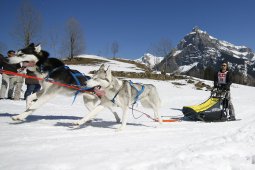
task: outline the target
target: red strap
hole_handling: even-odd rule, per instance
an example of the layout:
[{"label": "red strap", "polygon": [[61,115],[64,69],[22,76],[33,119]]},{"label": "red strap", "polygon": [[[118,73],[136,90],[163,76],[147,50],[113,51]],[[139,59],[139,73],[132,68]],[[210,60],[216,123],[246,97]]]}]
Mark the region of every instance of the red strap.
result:
[{"label": "red strap", "polygon": [[2,73],[12,75],[18,76],[26,78],[34,79],[38,80],[43,81],[45,80],[53,84],[60,86],[69,88],[77,90],[80,90],[82,92],[91,92],[91,90],[81,90],[83,89],[76,86],[65,84],[58,82],[56,82],[52,80],[47,80],[46,79],[34,76],[31,76],[24,74],[14,72],[0,69],[0,73]]}]

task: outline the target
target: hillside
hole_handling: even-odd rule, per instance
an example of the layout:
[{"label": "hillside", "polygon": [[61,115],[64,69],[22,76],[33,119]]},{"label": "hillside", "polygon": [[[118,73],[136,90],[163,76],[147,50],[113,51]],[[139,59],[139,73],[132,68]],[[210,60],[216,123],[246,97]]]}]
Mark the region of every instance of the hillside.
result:
[{"label": "hillside", "polygon": [[88,73],[93,74],[95,70],[96,72],[95,67],[96,69],[95,65],[100,66],[98,65],[104,64],[110,67],[112,70],[113,75],[118,77],[135,78],[144,78],[158,80],[168,80],[179,79],[183,79],[186,77],[182,76],[166,74],[162,75],[161,73],[155,72],[154,72],[148,67],[145,64],[130,60],[117,58],[115,59],[109,59],[102,57],[101,57],[94,55],[81,55],[71,60],[63,60],[65,64],[77,66],[85,66],[89,68],[94,68],[94,70],[93,70]]}]

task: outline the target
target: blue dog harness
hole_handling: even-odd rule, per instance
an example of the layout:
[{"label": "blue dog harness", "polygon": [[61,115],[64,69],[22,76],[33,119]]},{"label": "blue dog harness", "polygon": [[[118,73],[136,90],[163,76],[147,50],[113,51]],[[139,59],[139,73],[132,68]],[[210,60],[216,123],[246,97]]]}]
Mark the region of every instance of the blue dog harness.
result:
[{"label": "blue dog harness", "polygon": [[[141,90],[138,90],[135,86],[134,84],[138,84],[140,83],[133,83],[130,79],[129,83],[131,86],[132,87],[137,91],[137,94],[134,99],[134,103],[131,105],[134,105],[138,100],[140,95],[143,93],[144,89],[144,85],[140,84],[142,87]],[[120,89],[115,95],[111,101],[114,103],[115,103],[115,99],[119,93],[121,89],[120,87]]]},{"label": "blue dog harness", "polygon": [[[139,85],[143,85],[142,86],[141,90],[139,90],[134,86],[135,82],[134,84],[131,80],[129,82],[132,87],[137,91],[137,94],[134,99],[135,99],[133,104],[135,104],[138,100],[140,95],[143,93],[144,89],[144,85],[141,84]],[[137,84],[137,83],[136,82],[136,84]]]},{"label": "blue dog harness", "polygon": [[76,85],[81,87],[83,88],[81,88],[75,92],[74,98],[72,104],[74,103],[78,94],[82,91],[92,90],[94,87],[83,87],[84,85],[83,83],[82,85],[78,78],[79,77],[81,77],[85,79],[85,81],[89,81],[88,80],[92,78],[90,77],[85,75],[85,74],[78,72],[74,73],[68,66],[65,66],[65,69],[70,71],[70,72],[76,83]]},{"label": "blue dog harness", "polygon": [[69,71],[72,77],[75,81],[75,86],[79,87],[79,90],[76,91],[74,95],[74,98],[72,104],[74,103],[78,94],[82,91],[88,91],[93,89],[95,87],[87,87],[85,86],[84,88],[84,83],[79,80],[79,78],[82,78],[86,80],[84,81],[87,81],[92,78],[91,77],[79,72],[80,71],[74,72],[77,70],[72,70],[67,66],[62,66],[58,67],[54,69],[50,72],[48,74],[45,78],[46,81],[50,79],[50,75],[54,72],[62,68],[63,68]]}]

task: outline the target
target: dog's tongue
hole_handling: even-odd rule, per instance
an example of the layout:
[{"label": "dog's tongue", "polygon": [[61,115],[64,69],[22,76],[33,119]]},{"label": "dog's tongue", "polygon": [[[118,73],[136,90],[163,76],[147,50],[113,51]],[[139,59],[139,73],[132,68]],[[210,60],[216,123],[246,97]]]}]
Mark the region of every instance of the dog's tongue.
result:
[{"label": "dog's tongue", "polygon": [[94,91],[96,95],[100,97],[105,96],[105,91],[104,90],[100,90],[100,89],[96,87],[95,89],[94,87]]},{"label": "dog's tongue", "polygon": [[35,66],[35,62],[33,61],[25,61],[27,62],[23,62],[23,66],[28,67],[34,67]]}]

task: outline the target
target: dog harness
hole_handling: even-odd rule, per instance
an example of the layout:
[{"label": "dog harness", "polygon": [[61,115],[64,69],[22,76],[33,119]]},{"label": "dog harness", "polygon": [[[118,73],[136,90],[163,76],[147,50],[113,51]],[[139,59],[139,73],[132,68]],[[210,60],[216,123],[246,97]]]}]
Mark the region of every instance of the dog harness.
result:
[{"label": "dog harness", "polygon": [[[132,87],[136,90],[137,94],[134,99],[134,103],[131,105],[133,105],[138,101],[139,97],[143,92],[144,90],[144,85],[140,84],[142,87],[141,90],[138,90],[134,85],[134,84],[138,84],[140,83],[133,83],[130,79],[129,83],[131,86]],[[122,87],[120,89],[115,95],[111,101],[114,103],[115,103],[115,99],[119,93]]]},{"label": "dog harness", "polygon": [[[50,79],[50,75],[54,72],[58,70],[63,68],[67,70],[71,75],[72,77],[75,81],[75,86],[80,87],[79,90],[76,91],[74,95],[74,98],[72,104],[74,103],[78,94],[82,91],[87,91],[92,90],[95,88],[93,87],[86,87],[86,86],[83,81],[82,83],[79,79],[80,78],[86,79],[84,80],[87,81],[92,78],[89,76],[84,75],[86,74],[81,73],[78,71],[70,69],[68,66],[61,66],[59,67],[58,67],[49,72],[47,76],[46,75],[45,80],[49,80]],[[43,70],[43,67],[40,69]]]},{"label": "dog harness", "polygon": [[138,100],[139,96],[143,93],[144,89],[144,85],[140,84],[142,86],[141,90],[138,90],[134,85],[134,84],[138,84],[139,83],[134,83],[130,80],[129,82],[132,87],[137,91],[137,94],[134,99],[135,99],[133,104],[135,104]]},{"label": "dog harness", "polygon": [[81,77],[79,78],[84,78],[86,82],[87,81],[92,78],[88,76],[87,76],[84,74],[78,71],[76,73],[75,70],[71,70],[68,66],[65,66],[65,69],[68,70],[74,79],[76,83],[77,86],[81,87],[83,88],[81,88],[75,92],[74,98],[72,104],[74,103],[77,96],[80,92],[85,90],[85,91],[94,89],[94,87],[86,87],[86,84],[84,88],[84,84],[82,84],[78,78]]}]

